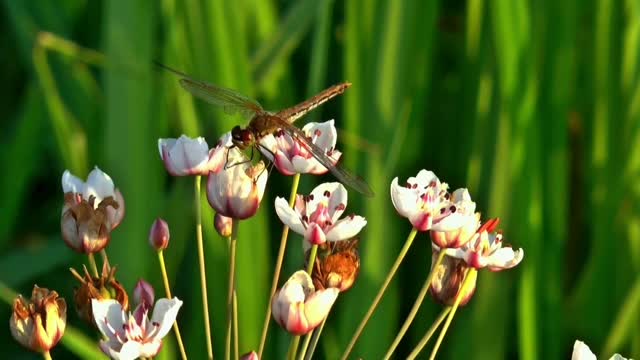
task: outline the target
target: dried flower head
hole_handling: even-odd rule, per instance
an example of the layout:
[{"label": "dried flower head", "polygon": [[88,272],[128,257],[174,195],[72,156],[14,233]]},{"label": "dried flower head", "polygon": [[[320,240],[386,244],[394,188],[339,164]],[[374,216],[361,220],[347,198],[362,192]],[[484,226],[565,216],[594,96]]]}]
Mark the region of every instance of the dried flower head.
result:
[{"label": "dried flower head", "polygon": [[[360,264],[360,257],[358,251],[359,238],[353,238],[348,240],[336,242],[328,242],[319,246],[318,254],[316,258],[312,276],[313,283],[317,290],[321,290],[332,287],[337,288],[342,292],[349,290],[355,282],[359,274]],[[306,258],[308,262],[309,251],[307,251]]]},{"label": "dried flower head", "polygon": [[[465,306],[470,300],[475,292],[477,276],[475,270],[468,266],[463,260],[445,256],[441,263],[436,269],[432,269],[434,275],[431,284],[430,291],[433,297],[438,303],[449,306],[453,305],[458,296],[462,297],[459,306]],[[469,280],[473,282],[467,286],[461,294],[462,287],[467,276],[474,276]],[[432,258],[432,267],[436,260],[439,254],[437,251],[433,251]]]},{"label": "dried flower head", "polygon": [[84,276],[79,275],[74,269],[70,269],[72,273],[81,284],[80,286],[74,289],[74,301],[76,311],[81,318],[90,324],[95,325],[95,322],[93,318],[92,299],[102,300],[105,299],[115,299],[124,309],[128,309],[129,301],[127,293],[122,285],[115,278],[116,267],[111,267],[105,261],[100,277],[93,277],[84,266]]},{"label": "dried flower head", "polygon": [[48,351],[56,345],[63,335],[66,327],[66,314],[67,308],[65,300],[59,297],[57,292],[34,286],[30,300],[26,300],[20,295],[13,301],[13,312],[10,321],[10,327],[13,337],[22,345],[31,350],[38,352],[44,352]]}]

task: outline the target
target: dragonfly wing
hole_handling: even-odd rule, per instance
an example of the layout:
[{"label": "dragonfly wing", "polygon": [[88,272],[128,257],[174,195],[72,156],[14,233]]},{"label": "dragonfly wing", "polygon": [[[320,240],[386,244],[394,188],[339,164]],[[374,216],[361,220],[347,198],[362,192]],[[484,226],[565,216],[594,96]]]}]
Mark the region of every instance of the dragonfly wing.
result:
[{"label": "dragonfly wing", "polygon": [[374,194],[371,188],[363,179],[340,166],[335,164],[335,160],[328,156],[325,151],[310,141],[306,136],[302,130],[280,119],[278,122],[282,130],[288,133],[291,137],[297,141],[304,147],[342,183],[351,187],[357,191],[367,196],[373,196]]},{"label": "dragonfly wing", "polygon": [[228,113],[239,113],[245,117],[249,118],[256,114],[264,111],[259,103],[233,90],[208,83],[204,81],[197,80],[185,73],[158,62],[154,62],[156,66],[171,72],[180,77],[180,83],[182,87],[193,95],[211,104],[222,107]]}]

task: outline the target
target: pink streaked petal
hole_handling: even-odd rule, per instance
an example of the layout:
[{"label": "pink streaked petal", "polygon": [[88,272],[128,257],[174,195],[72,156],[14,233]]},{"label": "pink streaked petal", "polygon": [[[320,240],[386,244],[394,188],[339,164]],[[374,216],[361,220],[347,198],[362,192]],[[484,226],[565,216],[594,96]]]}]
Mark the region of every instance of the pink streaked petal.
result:
[{"label": "pink streaked petal", "polygon": [[[307,209],[308,213],[314,212],[317,207],[319,202],[325,202],[335,196],[334,192],[338,190],[338,188],[342,186],[344,188],[340,183],[336,182],[331,182],[329,183],[323,183],[319,185],[313,189],[310,195],[312,198],[307,204]],[[329,199],[324,195],[328,192],[330,195]]]},{"label": "pink streaked petal", "polygon": [[208,175],[209,172],[213,172],[216,173],[224,169],[227,162],[227,156],[228,148],[224,146],[219,146],[209,150],[208,161],[206,165],[203,169],[203,173],[199,175]]},{"label": "pink streaked petal", "polygon": [[275,206],[276,212],[281,221],[286,225],[293,231],[304,236],[305,230],[300,218],[300,214],[296,213],[291,207],[290,209],[288,202],[283,198],[277,197],[275,201]]},{"label": "pink streaked petal", "polygon": [[348,217],[340,220],[327,232],[326,237],[328,241],[339,241],[351,238],[358,234],[367,223],[366,218],[359,216],[352,217]]},{"label": "pink streaked petal", "polygon": [[75,193],[82,193],[84,189],[84,182],[79,178],[71,174],[69,170],[65,170],[63,173],[61,184],[62,182],[62,188],[64,193],[72,192]]},{"label": "pink streaked petal", "polygon": [[286,155],[281,152],[277,152],[275,157],[273,160],[274,165],[278,170],[278,171],[284,175],[290,176],[295,174],[299,171],[296,170],[295,166],[289,159]]},{"label": "pink streaked petal", "polygon": [[415,178],[408,178],[408,182],[417,184],[419,188],[423,188],[433,183],[437,185],[441,184],[437,176],[431,171],[426,170],[422,169]]},{"label": "pink streaked petal", "polygon": [[308,227],[304,235],[305,239],[312,244],[316,245],[320,245],[325,243],[327,239],[323,230],[319,225],[315,223],[311,223]]},{"label": "pink streaked petal", "polygon": [[107,208],[107,216],[109,217],[111,225],[111,230],[115,229],[122,221],[125,215],[125,203],[124,198],[121,192],[116,187],[114,194],[114,199],[118,205],[118,209],[114,209],[113,207],[109,206]]},{"label": "pink streaked petal", "polygon": [[307,333],[310,329],[307,321],[304,315],[304,303],[291,303],[288,308],[285,328],[291,333],[297,335],[302,335]]},{"label": "pink streaked petal", "polygon": [[458,213],[460,212],[451,213],[449,209],[447,208],[445,216],[437,216],[433,219],[433,223],[431,229],[435,231],[451,231],[459,229],[463,226],[469,221],[476,219],[474,214],[469,215]]},{"label": "pink streaked petal", "polygon": [[309,297],[305,303],[304,311],[308,324],[311,328],[314,328],[320,324],[328,315],[339,293],[339,289],[335,288],[329,288],[315,292]]},{"label": "pink streaked petal", "polygon": [[330,183],[335,189],[331,191],[331,195],[329,199],[329,212],[331,215],[332,221],[336,221],[342,214],[346,208],[348,201],[348,194],[346,189],[341,183],[335,182],[337,183]]},{"label": "pink streaked petal", "polygon": [[235,196],[231,196],[227,197],[228,202],[227,203],[228,213],[223,215],[233,218],[238,219],[246,219],[252,216],[256,213],[260,203],[260,199],[257,194],[257,187],[254,191],[245,195]]},{"label": "pink streaked petal", "polygon": [[417,212],[410,215],[409,219],[414,228],[415,228],[419,231],[427,231],[431,229],[433,224],[433,218],[431,213]]},{"label": "pink streaked petal", "polygon": [[183,303],[183,302],[176,297],[169,299],[164,298],[157,301],[154,307],[150,325],[159,324],[159,328],[154,338],[159,339],[163,338],[171,329],[176,319],[179,310]]},{"label": "pink streaked petal", "polygon": [[305,174],[323,174],[329,171],[313,157],[309,158],[295,155],[291,160],[291,163],[296,173]]}]

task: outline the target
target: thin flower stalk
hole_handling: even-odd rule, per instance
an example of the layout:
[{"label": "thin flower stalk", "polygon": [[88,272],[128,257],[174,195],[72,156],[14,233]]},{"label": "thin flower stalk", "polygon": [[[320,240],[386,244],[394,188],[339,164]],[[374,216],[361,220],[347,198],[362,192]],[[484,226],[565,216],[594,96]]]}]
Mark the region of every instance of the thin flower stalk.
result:
[{"label": "thin flower stalk", "polygon": [[[158,250],[158,257],[166,295],[168,299],[172,298],[169,282],[167,274],[166,267],[163,254],[163,250]],[[185,349],[177,321],[173,325],[173,329],[175,333],[182,359],[187,360],[186,350]]]},{"label": "thin flower stalk", "polygon": [[[318,245],[316,244],[311,246],[309,259],[306,271],[311,277],[317,254]],[[298,335],[292,339],[290,347],[290,352],[295,359],[295,355],[298,353],[298,349],[300,341],[300,336]],[[304,352],[305,352],[308,345],[311,334],[311,332],[306,335],[302,350],[300,352],[300,357],[304,356]]]},{"label": "thin flower stalk", "polygon": [[414,227],[409,234],[405,243],[377,294],[367,312],[358,326],[347,347],[341,358],[343,360],[347,359],[354,347],[364,328],[379,304],[381,299],[407,253],[413,242],[418,230]]},{"label": "thin flower stalk", "polygon": [[[229,266],[228,291],[227,306],[227,334],[225,354],[225,359],[230,359],[231,347],[231,332],[232,328],[236,328],[237,324],[234,324],[233,320],[234,316],[234,302],[233,300],[236,289],[236,254],[239,220],[235,219],[232,219],[232,226],[231,235],[229,239],[229,259],[230,257]],[[237,348],[234,356],[238,356]],[[233,337],[237,337],[237,333],[236,335]]]},{"label": "thin flower stalk", "polygon": [[428,342],[437,329],[442,323],[451,310],[452,306],[446,306],[439,315],[437,319],[433,322],[431,326],[428,330],[424,337],[420,340],[418,344],[412,352],[407,358],[409,360],[413,360],[421,351]]},{"label": "thin flower stalk", "polygon": [[52,360],[52,358],[49,351],[46,351],[42,353],[43,358],[46,360]]},{"label": "thin flower stalk", "polygon": [[439,336],[436,342],[429,358],[431,360],[435,359],[435,357],[444,337],[460,303],[466,292],[469,285],[475,284],[475,280],[477,276],[477,270],[472,268],[467,275],[465,279],[462,287],[460,292],[456,298],[456,300],[452,307]]},{"label": "thin flower stalk", "polygon": [[431,285],[432,280],[435,273],[443,259],[444,259],[445,253],[441,251],[438,256],[436,261],[432,267],[422,288],[419,293],[413,306],[410,312],[384,358],[389,359],[399,344],[415,317]]},{"label": "thin flower stalk", "polygon": [[88,255],[88,259],[90,266],[93,271],[95,277],[99,277],[99,275],[97,265],[93,253],[89,253]]},{"label": "thin flower stalk", "polygon": [[239,359],[239,332],[238,328],[239,324],[238,319],[238,310],[237,292],[234,288],[233,295],[233,322],[234,344],[234,359],[237,360]]},{"label": "thin flower stalk", "polygon": [[[263,351],[265,345],[272,312],[271,305],[272,307],[271,300],[276,292],[283,261],[288,237],[289,227],[284,224],[278,255],[276,262],[269,299],[267,311],[265,317],[258,354],[258,358],[262,358]],[[292,208],[294,207],[300,178],[300,174],[295,174],[293,177],[292,187],[288,205]]]},{"label": "thin flower stalk", "polygon": [[308,349],[305,349],[304,358],[304,360],[311,360],[315,351],[318,341],[326,323],[326,317],[325,319],[319,327],[318,329],[314,330],[310,345]]},{"label": "thin flower stalk", "polygon": [[200,276],[203,307],[203,311],[208,360],[209,359],[213,359],[212,342],[208,307],[207,288],[204,254],[202,224],[201,193],[201,175],[195,176],[195,190],[194,197],[195,195],[196,219],[196,231],[198,254]]}]

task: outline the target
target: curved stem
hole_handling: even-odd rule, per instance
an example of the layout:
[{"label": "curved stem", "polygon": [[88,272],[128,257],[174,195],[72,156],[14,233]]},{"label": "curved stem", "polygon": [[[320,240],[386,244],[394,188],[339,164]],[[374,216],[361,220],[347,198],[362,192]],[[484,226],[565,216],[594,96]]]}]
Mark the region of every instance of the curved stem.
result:
[{"label": "curved stem", "polygon": [[427,343],[435,331],[440,325],[450,311],[451,310],[451,306],[444,308],[438,317],[431,326],[425,335],[420,341],[414,350],[410,354],[406,359],[413,359],[420,353],[423,348]]},{"label": "curved stem", "polygon": [[[168,299],[172,298],[170,287],[167,274],[164,258],[162,250],[158,250],[158,257],[159,261],[166,295]],[[187,357],[183,341],[180,332],[178,325],[177,320],[173,323],[173,327],[179,347],[182,359],[185,360],[187,359]]]},{"label": "curved stem", "polygon": [[[262,358],[263,351],[265,345],[271,317],[271,301],[276,291],[282,266],[288,235],[289,227],[285,225],[283,228],[278,255],[274,272],[271,289],[268,301],[268,306],[265,317],[258,354],[258,358]],[[292,188],[289,200],[289,205],[293,208],[295,201],[300,178],[300,174],[295,174],[293,178]]]},{"label": "curved stem", "polygon": [[397,258],[389,272],[383,284],[379,290],[373,302],[361,322],[356,330],[341,359],[346,360],[370,318],[377,307],[388,286],[408,251],[417,233],[417,229],[413,228],[408,236],[406,241]]},{"label": "curved stem", "polygon": [[463,295],[468,293],[467,288],[470,284],[474,284],[477,276],[477,269],[470,269],[458,294],[450,312],[432,351],[429,359],[431,360],[435,359],[435,356],[438,350],[452,320],[455,314]]},{"label": "curved stem", "polygon": [[204,252],[202,225],[201,192],[201,176],[199,175],[195,177],[195,192],[196,222],[196,230],[198,254],[200,276],[202,297],[206,339],[208,359],[213,359],[212,343],[210,325],[209,313],[208,308],[207,287],[205,267]]},{"label": "curved stem", "polygon": [[[227,307],[227,335],[226,344],[225,359],[230,359],[231,341],[231,330],[232,328],[236,329],[237,324],[234,324],[234,298],[236,287],[236,254],[239,220],[235,219],[232,219],[232,232],[229,241],[229,269]],[[237,357],[237,350],[236,355]]]},{"label": "curved stem", "polygon": [[98,278],[100,277],[96,263],[95,258],[93,253],[89,253],[88,256],[88,260],[91,268],[93,272],[95,277]]},{"label": "curved stem", "polygon": [[431,285],[432,280],[435,273],[444,258],[445,254],[445,251],[440,251],[438,256],[430,271],[424,284],[418,295],[414,304],[408,316],[386,354],[384,358],[389,359],[395,350],[411,324],[415,317]]}]

